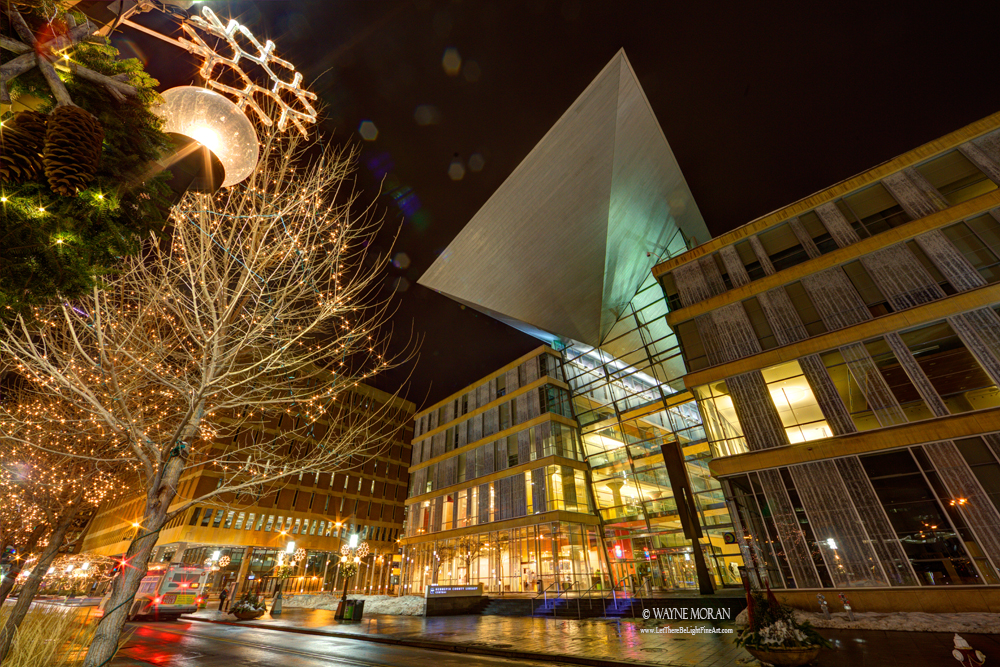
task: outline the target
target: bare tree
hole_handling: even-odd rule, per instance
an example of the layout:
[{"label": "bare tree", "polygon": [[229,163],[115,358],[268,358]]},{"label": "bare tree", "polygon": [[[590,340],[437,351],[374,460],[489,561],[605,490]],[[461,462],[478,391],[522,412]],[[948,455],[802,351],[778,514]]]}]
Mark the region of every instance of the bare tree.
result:
[{"label": "bare tree", "polygon": [[482,546],[478,535],[459,537],[456,542],[456,549],[465,566],[465,583],[470,584],[472,575],[471,566],[474,559],[477,563]]},{"label": "bare tree", "polygon": [[26,560],[34,551],[39,541],[47,531],[48,527],[37,506],[30,502],[23,489],[18,486],[5,485],[8,476],[0,472],[0,487],[3,493],[3,501],[0,505],[0,554],[6,553],[8,549],[16,554],[11,560],[10,567],[0,582],[0,607],[4,603],[23,568]]},{"label": "bare tree", "polygon": [[[366,250],[380,226],[367,209],[356,215],[355,193],[346,185],[355,155],[349,150],[326,151],[305,166],[295,145],[268,138],[261,150],[266,159],[246,182],[212,196],[189,194],[172,212],[170,238],[150,241],[143,256],[127,260],[88,298],[38,311],[33,321],[21,318],[0,330],[0,353],[12,357],[17,371],[43,390],[88,412],[116,436],[114,448],[100,456],[124,458],[136,464],[145,501],[140,530],[125,554],[129,565],[113,584],[111,597],[85,661],[85,667],[98,667],[110,659],[160,529],[172,518],[195,503],[269,489],[296,474],[333,471],[350,464],[352,454],[374,455],[391,443],[390,418],[396,407],[357,399],[356,386],[401,360],[386,354],[388,303],[379,297],[385,257],[371,257]],[[219,487],[199,497],[174,502],[181,473],[201,465],[219,476]],[[331,428],[313,428],[319,418],[335,416]]]},{"label": "bare tree", "polygon": [[[120,492],[122,485],[113,472],[124,467],[120,461],[109,462],[70,455],[49,448],[59,446],[58,442],[69,437],[68,424],[51,421],[46,423],[50,428],[41,430],[24,428],[32,432],[21,439],[7,437],[0,452],[0,488],[16,488],[28,504],[38,509],[46,524],[51,527],[41,551],[18,595],[17,600],[0,633],[0,660],[7,655],[17,629],[23,620],[34,597],[53,560],[66,543],[69,535],[86,509],[93,509],[106,498]],[[43,448],[29,447],[26,442],[30,436]],[[21,424],[30,423],[26,418]]]}]

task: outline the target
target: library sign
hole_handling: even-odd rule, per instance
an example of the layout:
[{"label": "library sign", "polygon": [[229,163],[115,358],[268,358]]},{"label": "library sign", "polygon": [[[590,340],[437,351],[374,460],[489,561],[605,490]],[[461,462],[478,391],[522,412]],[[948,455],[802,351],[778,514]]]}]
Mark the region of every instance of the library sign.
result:
[{"label": "library sign", "polygon": [[425,590],[425,598],[463,597],[483,595],[483,584],[474,585],[428,585]]}]

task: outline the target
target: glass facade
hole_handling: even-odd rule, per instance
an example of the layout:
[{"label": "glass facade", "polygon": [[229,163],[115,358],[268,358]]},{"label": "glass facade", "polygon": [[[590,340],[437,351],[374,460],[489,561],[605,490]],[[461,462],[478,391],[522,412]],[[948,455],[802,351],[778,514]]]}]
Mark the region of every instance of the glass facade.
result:
[{"label": "glass facade", "polygon": [[[718,272],[718,286],[711,293],[719,293],[807,261],[845,245],[886,232],[937,210],[962,203],[996,190],[998,186],[979,165],[973,163],[962,150],[951,150],[906,170],[766,229],[752,238],[732,244],[731,251],[721,251],[708,257],[712,272]],[[982,276],[986,283],[994,282],[1000,275],[1000,220],[990,215],[980,216],[942,228],[944,235]],[[696,370],[711,364],[701,353],[693,321],[679,326],[690,370]],[[682,278],[666,273],[661,280],[671,311],[689,305],[682,297]],[[908,242],[907,246],[939,284],[948,282],[938,269],[938,263],[928,258],[922,243]],[[856,265],[853,272],[864,282],[864,270]],[[761,335],[764,350],[769,347],[766,335]],[[945,293],[954,293],[956,287],[948,285]],[[703,292],[701,299],[711,295]]]},{"label": "glass facade", "polygon": [[759,584],[766,579],[773,588],[806,588],[968,585],[1000,584],[1000,507],[997,492],[1000,468],[998,433],[982,436],[766,470],[727,477],[724,484],[740,529],[739,542],[752,575]]},{"label": "glass facade", "polygon": [[[799,361],[792,361],[760,370],[769,401],[765,408],[774,410],[782,425],[786,444],[822,439],[849,432],[862,431],[972,411],[1000,407],[1000,391],[983,364],[990,364],[990,352],[972,350],[948,321],[942,320],[818,354],[822,367],[817,363],[808,377]],[[751,451],[741,422],[749,415],[761,413],[760,406],[753,406],[742,396],[733,397],[725,380],[695,388],[694,393],[698,398],[714,456],[723,457]],[[830,422],[844,415],[845,419],[837,433]],[[978,334],[965,332],[965,338]]]},{"label": "glass facade", "polygon": [[678,448],[695,503],[695,519],[704,535],[699,542],[714,587],[739,585],[736,567],[741,561],[721,487],[708,470],[710,449],[695,401],[678,399],[679,379],[684,370],[676,337],[665,323],[666,303],[662,292],[650,277],[612,329],[608,340],[600,350],[573,343],[563,350],[563,373],[570,387],[590,475],[593,498],[604,528],[604,539],[615,586],[639,595],[662,591],[699,588],[693,552],[696,542],[684,535],[673,489],[664,460],[664,447]]},{"label": "glass facade", "polygon": [[536,593],[544,591],[569,591],[608,590],[609,583],[602,560],[598,526],[580,523],[564,522],[547,522],[529,526],[495,530],[416,544],[406,550],[403,565],[404,594],[422,594],[427,585],[483,584],[486,593]]},{"label": "glass facade", "polygon": [[[709,445],[696,404],[690,396],[679,394],[684,367],[676,337],[665,323],[666,299],[651,275],[597,349],[565,340],[558,355],[543,353],[525,365],[490,378],[477,389],[417,417],[411,492],[407,519],[404,586],[417,593],[428,583],[484,583],[489,592],[533,593],[541,586],[616,589],[638,595],[700,587],[696,564],[700,556],[708,563],[708,577],[715,587],[740,585],[736,567],[741,559],[721,487],[708,471]],[[699,541],[685,536],[664,457],[665,446],[679,456],[695,503],[693,519],[703,531]],[[541,522],[533,526],[495,530],[489,524],[556,510],[588,515],[586,521]],[[523,465],[551,455],[567,462],[531,468]],[[520,567],[511,566],[512,558],[509,549],[521,555]],[[450,535],[478,526],[482,529],[471,535]],[[511,475],[498,475],[503,469],[523,466]],[[524,391],[533,382],[541,383],[537,390]],[[483,476],[490,481],[468,484]]]}]

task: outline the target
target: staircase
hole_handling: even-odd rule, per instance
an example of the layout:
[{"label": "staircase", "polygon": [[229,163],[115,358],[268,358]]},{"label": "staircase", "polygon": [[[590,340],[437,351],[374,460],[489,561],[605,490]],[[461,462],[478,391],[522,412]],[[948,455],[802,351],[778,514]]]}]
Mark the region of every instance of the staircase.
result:
[{"label": "staircase", "polygon": [[609,618],[627,618],[635,616],[632,611],[633,599],[624,596],[616,599],[608,600],[606,607],[605,616]]},{"label": "staircase", "polygon": [[[532,615],[538,617],[565,617],[569,615],[568,613],[559,614],[560,610],[568,612],[567,608],[569,600],[562,598],[552,598],[542,602],[539,606],[536,606]],[[574,616],[576,615],[574,610]]]},{"label": "staircase", "polygon": [[511,616],[531,616],[532,614],[535,601],[529,598],[512,598],[490,597],[482,612],[482,615]]}]

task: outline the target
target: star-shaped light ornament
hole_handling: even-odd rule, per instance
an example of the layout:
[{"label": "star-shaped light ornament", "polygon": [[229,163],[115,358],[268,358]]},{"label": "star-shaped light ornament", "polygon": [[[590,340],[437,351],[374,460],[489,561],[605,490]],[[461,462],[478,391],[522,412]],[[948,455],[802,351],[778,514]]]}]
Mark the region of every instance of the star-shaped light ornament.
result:
[{"label": "star-shaped light ornament", "polygon": [[[283,132],[290,120],[305,137],[307,133],[304,123],[315,124],[317,112],[311,103],[317,99],[316,94],[301,88],[302,76],[291,63],[274,55],[275,45],[270,39],[262,45],[247,27],[232,19],[225,25],[210,8],[202,7],[202,17],[193,16],[180,26],[192,39],[180,39],[181,46],[204,59],[199,72],[208,87],[233,97],[237,107],[245,113],[249,106],[266,126],[271,126],[274,121],[255,100],[255,96],[261,96],[273,102],[279,111],[276,127]],[[260,67],[269,77],[269,89],[260,85],[245,71],[242,61],[248,61]],[[226,41],[231,54],[227,57],[209,46],[199,34],[199,30]],[[219,81],[227,67],[245,84],[242,89],[227,85]],[[278,68],[286,71],[291,78],[287,81],[277,72]],[[286,102],[285,97],[294,98],[298,108],[294,108]],[[252,51],[242,48],[246,40],[254,47]],[[241,35],[245,41],[237,39],[237,35]]]},{"label": "star-shaped light ornament", "polygon": [[[125,18],[121,23],[179,47],[201,58],[199,73],[206,87],[181,86],[163,92],[164,104],[153,110],[164,119],[163,131],[185,137],[206,147],[221,163],[225,173],[221,186],[232,186],[247,178],[255,170],[259,157],[259,142],[248,116],[250,109],[265,126],[284,131],[291,122],[303,136],[308,136],[306,125],[316,123],[317,112],[311,103],[317,99],[317,95],[301,87],[302,74],[289,62],[274,55],[275,44],[269,40],[262,44],[248,28],[231,19],[225,25],[209,7],[202,7],[201,16],[189,16],[179,24],[188,38],[176,39]],[[211,47],[203,35],[220,40],[218,47]],[[141,4],[141,10],[157,8],[154,4]]]}]

